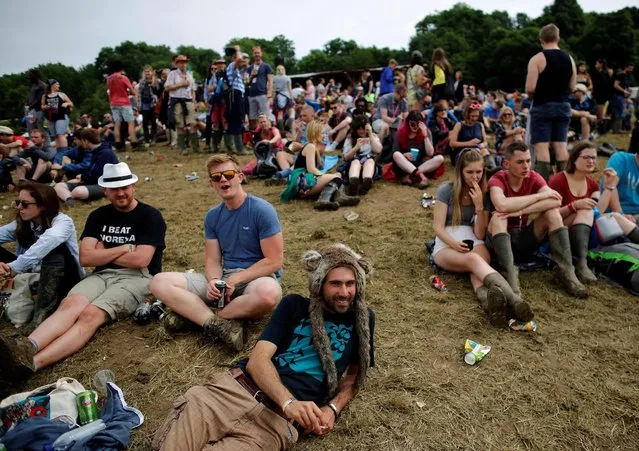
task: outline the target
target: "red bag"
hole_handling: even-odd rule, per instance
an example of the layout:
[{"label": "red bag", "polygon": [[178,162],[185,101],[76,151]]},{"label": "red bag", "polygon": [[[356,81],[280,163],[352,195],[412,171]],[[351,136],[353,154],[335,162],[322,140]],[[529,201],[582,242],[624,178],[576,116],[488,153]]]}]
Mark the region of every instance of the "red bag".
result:
[{"label": "red bag", "polygon": [[383,167],[382,172],[382,179],[388,182],[393,183],[397,183],[398,181],[396,177],[392,167],[392,163],[388,163]]}]

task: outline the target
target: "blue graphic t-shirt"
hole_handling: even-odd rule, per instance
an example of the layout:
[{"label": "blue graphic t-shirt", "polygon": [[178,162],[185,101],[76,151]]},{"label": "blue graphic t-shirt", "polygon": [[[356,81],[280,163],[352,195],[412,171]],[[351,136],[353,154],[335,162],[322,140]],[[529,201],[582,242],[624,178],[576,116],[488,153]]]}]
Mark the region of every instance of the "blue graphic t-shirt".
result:
[{"label": "blue graphic t-shirt", "polygon": [[[284,297],[270,319],[260,338],[275,344],[277,348],[273,361],[282,382],[298,400],[313,401],[320,407],[326,404],[327,386],[326,380],[317,351],[312,342],[312,332],[308,311],[310,302],[308,298],[293,294]],[[350,363],[358,361],[357,335],[355,325],[355,311],[350,311],[344,314],[333,314],[327,311],[324,316],[326,328],[330,341],[339,379]],[[374,366],[374,348],[373,341],[375,318],[373,311],[369,309],[370,333],[370,365]]]}]

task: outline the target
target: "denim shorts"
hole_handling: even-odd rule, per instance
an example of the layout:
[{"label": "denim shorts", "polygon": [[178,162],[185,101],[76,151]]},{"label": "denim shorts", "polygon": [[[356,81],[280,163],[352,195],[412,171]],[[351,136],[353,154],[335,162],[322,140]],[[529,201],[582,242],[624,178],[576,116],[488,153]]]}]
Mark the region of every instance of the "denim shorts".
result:
[{"label": "denim shorts", "polygon": [[531,144],[551,142],[566,142],[571,115],[571,110],[570,103],[564,102],[551,102],[540,105],[533,105],[530,111],[531,125],[530,134]]},{"label": "denim shorts", "polygon": [[134,121],[133,111],[131,106],[111,106],[112,114],[113,121],[117,123],[120,122],[130,122]]},{"label": "denim shorts", "polygon": [[67,134],[69,122],[68,116],[65,115],[65,119],[54,121],[49,121],[49,133],[52,135],[61,135],[63,136]]}]

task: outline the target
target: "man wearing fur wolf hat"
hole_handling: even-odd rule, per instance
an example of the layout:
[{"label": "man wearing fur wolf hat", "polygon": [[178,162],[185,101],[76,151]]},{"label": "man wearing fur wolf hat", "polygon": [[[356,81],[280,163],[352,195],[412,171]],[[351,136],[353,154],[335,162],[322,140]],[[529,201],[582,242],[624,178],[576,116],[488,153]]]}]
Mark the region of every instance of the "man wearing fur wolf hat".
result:
[{"label": "man wearing fur wolf hat", "polygon": [[155,435],[154,448],[165,450],[200,450],[210,445],[228,449],[286,449],[298,440],[298,432],[324,435],[332,431],[341,412],[357,393],[367,377],[367,369],[375,364],[373,339],[375,316],[367,304],[365,295],[366,281],[372,270],[371,264],[344,244],[334,244],[317,251],[308,251],[302,258],[302,263],[309,274],[310,298],[294,294],[284,296],[248,359],[229,371],[218,375],[211,383],[191,388],[174,402],[173,410]]}]

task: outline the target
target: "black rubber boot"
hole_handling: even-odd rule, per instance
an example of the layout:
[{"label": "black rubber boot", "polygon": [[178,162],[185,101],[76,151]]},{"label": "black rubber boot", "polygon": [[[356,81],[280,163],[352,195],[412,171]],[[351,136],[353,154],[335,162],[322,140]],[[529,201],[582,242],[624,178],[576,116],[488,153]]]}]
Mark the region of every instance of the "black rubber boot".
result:
[{"label": "black rubber boot", "polygon": [[214,129],[212,138],[213,146],[213,152],[217,153],[220,152],[220,144],[222,140],[223,136],[223,134],[221,130],[215,130]]},{"label": "black rubber boot", "polygon": [[572,262],[572,255],[570,249],[570,241],[567,228],[564,226],[552,231],[549,235],[549,242],[553,259],[557,264],[560,270],[558,274],[558,279],[564,286],[569,295],[580,298],[588,298],[588,291],[584,285],[580,282],[576,275]]},{"label": "black rubber boot", "polygon": [[239,135],[234,135],[235,151],[236,155],[247,155],[248,153],[244,148],[242,134],[237,134]]},{"label": "black rubber boot", "polygon": [[588,245],[591,231],[591,226],[584,224],[575,224],[569,228],[570,241],[573,255],[576,261],[575,266],[575,272],[578,278],[582,283],[587,284],[595,283],[598,280],[589,268],[587,264]]},{"label": "black rubber boot", "polygon": [[359,184],[360,180],[359,177],[351,177],[350,179],[349,177],[349,182],[347,194],[351,196],[354,196],[358,194],[359,190]]},{"label": "black rubber boot", "polygon": [[59,254],[55,254],[46,256],[41,267],[38,288],[37,299],[34,305],[34,311],[32,321],[20,331],[26,336],[30,335],[42,322],[56,310],[59,305],[62,298],[59,294],[62,283],[65,276],[64,269],[64,257]]},{"label": "black rubber boot", "polygon": [[339,204],[335,201],[333,201],[333,197],[338,190],[338,185],[334,181],[330,181],[324,188],[320,194],[318,199],[314,205],[314,209],[322,211],[327,210],[333,211],[339,209]]},{"label": "black rubber boot", "polygon": [[630,232],[627,236],[627,237],[632,243],[639,244],[639,227],[635,226]]},{"label": "black rubber boot", "polygon": [[557,161],[556,164],[557,173],[564,171],[566,167],[566,161]]},{"label": "black rubber boot", "polygon": [[518,267],[514,263],[514,259],[512,251],[511,238],[508,233],[500,233],[493,236],[494,250],[501,270],[500,272],[505,278],[516,295],[521,296]]},{"label": "black rubber boot", "polygon": [[232,135],[228,134],[224,134],[223,137],[224,141],[224,145],[226,149],[226,153],[230,155],[231,154],[233,153],[233,139]]},{"label": "black rubber boot", "polygon": [[364,178],[360,187],[359,192],[360,195],[364,195],[368,193],[372,187],[373,182],[372,178],[368,177]]}]

